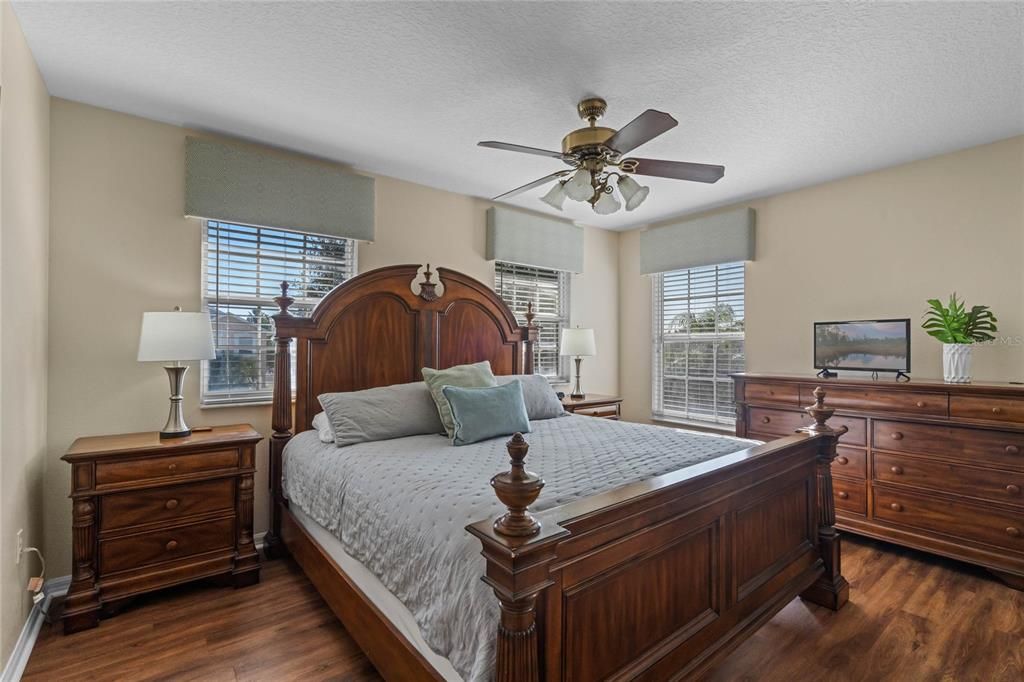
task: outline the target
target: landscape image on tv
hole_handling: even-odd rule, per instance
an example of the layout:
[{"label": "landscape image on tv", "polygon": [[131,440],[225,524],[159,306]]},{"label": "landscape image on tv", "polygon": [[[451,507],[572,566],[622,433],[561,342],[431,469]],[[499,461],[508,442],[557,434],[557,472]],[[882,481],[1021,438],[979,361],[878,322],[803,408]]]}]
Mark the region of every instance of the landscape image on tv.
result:
[{"label": "landscape image on tv", "polygon": [[829,368],[839,368],[855,370],[886,371],[909,371],[909,320],[887,320],[826,323],[815,323],[815,367],[820,369]]}]

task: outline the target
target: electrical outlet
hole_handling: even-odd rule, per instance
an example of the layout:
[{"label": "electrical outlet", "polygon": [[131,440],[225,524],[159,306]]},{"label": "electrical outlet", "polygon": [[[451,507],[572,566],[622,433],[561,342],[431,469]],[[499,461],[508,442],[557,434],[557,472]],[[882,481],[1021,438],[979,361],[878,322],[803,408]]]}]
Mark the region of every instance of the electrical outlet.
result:
[{"label": "electrical outlet", "polygon": [[17,539],[17,543],[16,564],[20,565],[21,555],[23,554],[24,546],[23,529],[19,529],[16,535]]}]

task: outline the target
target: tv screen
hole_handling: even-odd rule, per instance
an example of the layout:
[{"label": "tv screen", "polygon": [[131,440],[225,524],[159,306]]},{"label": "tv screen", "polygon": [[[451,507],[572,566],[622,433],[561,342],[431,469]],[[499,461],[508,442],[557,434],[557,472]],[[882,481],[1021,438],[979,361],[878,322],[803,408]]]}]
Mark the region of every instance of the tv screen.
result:
[{"label": "tv screen", "polygon": [[830,322],[815,322],[814,327],[814,352],[816,369],[840,369],[874,371],[895,371],[910,372],[910,319]]}]

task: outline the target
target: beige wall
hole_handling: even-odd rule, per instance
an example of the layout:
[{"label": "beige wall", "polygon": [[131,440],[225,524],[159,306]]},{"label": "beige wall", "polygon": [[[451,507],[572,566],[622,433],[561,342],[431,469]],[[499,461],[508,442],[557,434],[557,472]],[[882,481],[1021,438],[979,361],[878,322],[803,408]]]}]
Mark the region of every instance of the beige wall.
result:
[{"label": "beige wall", "polygon": [[[190,311],[200,306],[200,222],[182,219],[184,146],[185,129],[54,98],[52,102],[52,241],[51,256],[49,457],[46,478],[46,542],[55,575],[70,572],[70,506],[66,499],[69,468],[58,459],[76,436],[160,428],[167,411],[167,379],[158,366],[135,362],[141,312],[181,306]],[[491,284],[494,265],[483,258],[486,202],[383,177],[377,179],[377,241],[359,246],[358,257],[360,271],[391,264],[418,262],[458,269]],[[585,234],[585,274],[575,276],[572,288],[574,323],[596,327],[602,354],[588,366],[591,390],[609,392],[617,391],[618,234],[587,228]],[[198,409],[198,372],[191,372],[187,380],[187,420],[194,424],[249,422],[265,435],[271,434],[269,407]],[[266,528],[266,443],[262,443],[258,455],[256,530]]]},{"label": "beige wall", "polygon": [[38,560],[32,556],[24,557],[20,565],[15,564],[15,535],[22,528],[26,545],[43,545],[42,479],[46,453],[47,351],[47,292],[49,197],[49,95],[9,3],[3,2],[0,8],[0,164],[0,319],[4,320],[0,334],[0,666],[7,660],[31,607],[25,581],[39,570]]},{"label": "beige wall", "polygon": [[[941,343],[924,334],[918,325],[927,298],[946,298],[954,290],[973,304],[989,304],[999,318],[1000,335],[1012,338],[1014,343],[976,347],[973,376],[981,380],[1024,380],[1024,267],[1024,136],[751,202],[757,213],[756,259],[746,266],[747,366],[750,371],[804,373],[812,369],[812,321],[910,317],[912,321],[912,366],[914,378],[942,378]],[[624,413],[632,420],[650,419],[651,289],[649,278],[639,274],[639,230],[622,234],[620,245],[620,385],[625,398]]]}]

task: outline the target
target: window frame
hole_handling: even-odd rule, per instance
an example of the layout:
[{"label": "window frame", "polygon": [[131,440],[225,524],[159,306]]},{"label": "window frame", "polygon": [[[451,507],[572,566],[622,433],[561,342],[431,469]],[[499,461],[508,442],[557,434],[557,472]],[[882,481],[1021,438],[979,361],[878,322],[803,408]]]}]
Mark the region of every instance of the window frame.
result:
[{"label": "window frame", "polygon": [[[727,430],[735,424],[735,397],[733,381],[727,375],[745,370],[746,360],[745,336],[746,328],[746,281],[745,262],[737,262],[691,268],[652,275],[652,355],[651,416],[653,420],[688,424],[715,430]],[[733,277],[738,272],[743,280],[738,290],[742,297],[742,331],[719,331],[716,316],[714,332],[694,332],[692,328],[682,332],[666,332],[665,327],[665,277],[687,273],[687,295],[674,297],[677,303],[685,301],[687,314],[692,314],[691,301],[699,300],[717,310],[720,304],[734,302],[737,291],[735,287],[723,291],[722,283],[724,278]],[[666,408],[665,392],[666,374],[664,370],[666,343],[711,343],[713,348],[711,372],[708,377],[695,376],[689,371],[669,377],[684,380],[685,392],[684,403],[690,404],[690,382],[703,382],[712,384],[712,414],[697,414],[688,406],[682,410]],[[730,366],[723,378],[718,375],[719,358],[718,343],[741,342],[742,358],[739,366]],[[703,294],[694,295],[690,288],[694,273],[710,269],[715,268],[713,295]],[[719,406],[727,396],[728,408]],[[688,351],[686,363],[690,364]]]},{"label": "window frame", "polygon": [[559,315],[554,315],[540,312],[534,295],[534,325],[540,327],[556,322],[555,349],[558,358],[556,374],[542,374],[537,365],[536,354],[542,349],[540,343],[535,344],[534,373],[541,374],[552,384],[562,384],[570,382],[570,367],[569,358],[560,354],[560,344],[561,330],[571,326],[571,309],[572,305],[571,292],[572,273],[555,269],[515,263],[507,261],[495,260],[494,277],[494,290],[512,311],[521,327],[526,325],[525,310],[514,309],[515,302],[506,300],[502,293],[502,275],[505,268],[528,270],[554,274],[558,279],[558,299]]},{"label": "window frame", "polygon": [[[261,297],[258,291],[253,294],[222,296],[218,293],[211,294],[209,287],[211,269],[210,248],[210,236],[211,224],[242,228],[246,230],[265,230],[297,236],[321,239],[332,239],[349,243],[351,256],[341,268],[349,268],[342,282],[347,281],[358,274],[358,240],[311,233],[288,228],[254,225],[223,220],[202,219],[200,301],[202,311],[209,314],[211,306],[229,309],[240,306],[269,309],[266,314],[272,315],[279,311],[273,299],[279,292],[270,297]],[[272,383],[266,390],[253,391],[248,396],[239,389],[226,392],[208,390],[208,379],[210,372],[210,361],[203,360],[199,365],[200,409],[214,409],[224,407],[271,405],[273,401],[273,388]],[[294,282],[289,281],[292,286],[288,293],[296,299],[290,310],[293,315],[302,316],[304,307],[312,311],[329,292],[324,292],[320,297],[302,296]],[[295,344],[291,344],[292,387],[295,387],[296,349]],[[217,326],[211,319],[214,329],[214,346],[216,352],[221,349]],[[263,352],[273,354],[275,346],[263,347]],[[259,330],[258,335],[266,333]],[[336,263],[341,259],[331,260]]]}]

